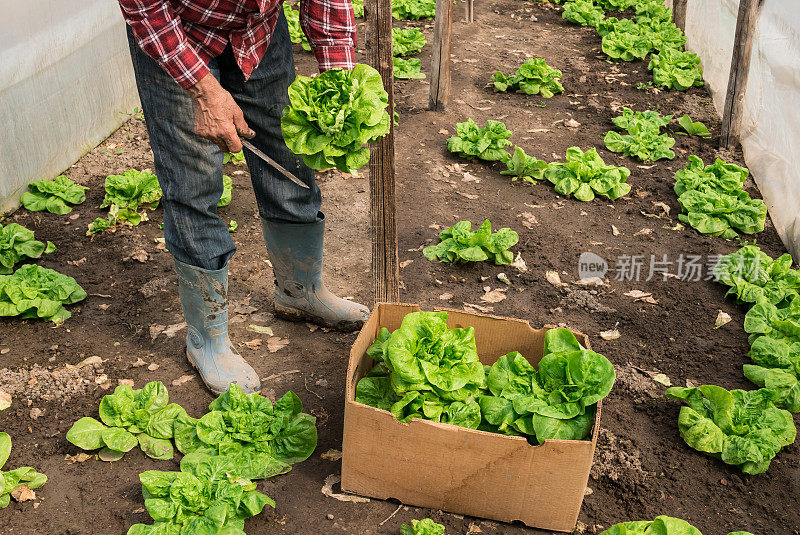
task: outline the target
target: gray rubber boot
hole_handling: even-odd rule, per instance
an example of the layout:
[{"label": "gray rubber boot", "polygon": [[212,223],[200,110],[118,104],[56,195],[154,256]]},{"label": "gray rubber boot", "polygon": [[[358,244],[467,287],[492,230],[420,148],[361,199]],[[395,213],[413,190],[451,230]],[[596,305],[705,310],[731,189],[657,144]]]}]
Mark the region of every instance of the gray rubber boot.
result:
[{"label": "gray rubber boot", "polygon": [[261,390],[260,379],[254,369],[243,359],[232,345],[228,333],[228,302],[227,298],[228,280],[227,266],[219,270],[205,270],[175,260],[175,267],[178,278],[179,295],[185,319],[188,325],[186,354],[189,361],[199,372],[202,379],[208,388],[216,394],[224,393],[231,383],[236,383],[246,393],[256,392]]},{"label": "gray rubber boot", "polygon": [[323,244],[325,227],[324,216],[321,212],[316,223],[291,223],[262,220],[263,234],[276,281],[276,287],[273,299],[276,314],[295,321],[307,321],[342,331],[350,331],[360,328],[369,315],[369,310],[366,306],[337,297],[326,288],[322,281]]}]

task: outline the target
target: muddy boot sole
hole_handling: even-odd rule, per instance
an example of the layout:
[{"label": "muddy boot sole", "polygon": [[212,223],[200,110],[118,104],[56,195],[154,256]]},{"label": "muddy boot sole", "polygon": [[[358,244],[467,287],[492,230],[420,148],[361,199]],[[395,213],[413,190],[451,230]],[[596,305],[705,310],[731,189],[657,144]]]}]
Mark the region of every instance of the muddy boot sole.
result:
[{"label": "muddy boot sole", "polygon": [[363,325],[365,321],[357,321],[353,322],[347,321],[342,321],[334,323],[326,321],[319,317],[297,309],[284,306],[277,304],[273,304],[274,311],[277,316],[290,321],[299,322],[307,322],[311,323],[342,332],[352,332],[360,329]]},{"label": "muddy boot sole", "polygon": [[[227,389],[219,391],[209,386],[202,378],[202,374],[200,373],[200,369],[190,355],[187,348],[185,352],[186,357],[188,361],[197,372],[200,377],[201,381],[208,390],[216,395],[221,395],[227,391]],[[261,394],[262,388],[251,393]]]}]

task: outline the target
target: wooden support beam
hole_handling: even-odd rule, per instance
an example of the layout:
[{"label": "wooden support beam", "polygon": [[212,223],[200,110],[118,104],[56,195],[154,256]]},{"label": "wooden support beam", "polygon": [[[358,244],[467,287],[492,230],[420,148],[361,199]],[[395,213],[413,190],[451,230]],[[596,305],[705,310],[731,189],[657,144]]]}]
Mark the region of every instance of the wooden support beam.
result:
[{"label": "wooden support beam", "polygon": [[465,5],[466,9],[465,14],[465,20],[468,24],[474,22],[474,0],[467,0]]},{"label": "wooden support beam", "polygon": [[430,110],[442,111],[448,102],[450,91],[450,61],[452,26],[452,0],[437,0],[436,7],[434,37],[432,55],[429,106]]},{"label": "wooden support beam", "polygon": [[676,25],[681,31],[685,32],[686,28],[686,20],[688,0],[673,0],[673,20]]},{"label": "wooden support beam", "polygon": [[759,0],[740,0],[732,54],[731,65],[721,128],[720,148],[729,148],[740,139],[743,106],[749,74],[753,42],[759,6]]},{"label": "wooden support beam", "polygon": [[393,113],[394,109],[392,34],[392,11],[391,0],[365,0],[366,31],[365,46],[368,63],[380,72],[385,89],[388,94],[388,110],[391,125],[390,132],[382,139],[370,147],[369,177],[370,185],[370,222],[372,234],[372,265],[374,277],[376,302],[399,302],[399,266],[397,244],[397,231],[395,219],[395,172],[394,127]]}]

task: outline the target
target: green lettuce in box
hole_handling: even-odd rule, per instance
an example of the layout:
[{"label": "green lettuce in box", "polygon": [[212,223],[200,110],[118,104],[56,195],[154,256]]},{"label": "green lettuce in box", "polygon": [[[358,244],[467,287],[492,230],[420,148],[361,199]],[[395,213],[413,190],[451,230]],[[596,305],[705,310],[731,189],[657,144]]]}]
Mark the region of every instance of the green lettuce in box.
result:
[{"label": "green lettuce in box", "polygon": [[406,315],[398,329],[391,333],[384,327],[368,350],[368,354],[379,363],[357,384],[356,401],[390,411],[398,419],[405,422],[419,418],[477,429],[482,419],[476,397],[485,388],[486,378],[483,365],[479,361],[472,327],[451,329],[446,324],[447,312],[414,312]]},{"label": "green lettuce in box", "polygon": [[480,397],[479,401],[483,418],[489,430],[512,435],[520,434],[534,436],[540,443],[547,439],[584,439],[593,425],[596,403],[607,396],[613,386],[616,377],[613,365],[603,356],[582,347],[572,332],[567,329],[561,328],[547,331],[544,342],[543,357],[536,368],[518,352],[512,352],[499,358],[489,369],[487,383],[489,393]]},{"label": "green lettuce in box", "polygon": [[582,347],[572,333],[566,329],[549,330],[545,336],[544,355],[537,371],[518,351],[503,356],[491,367],[480,365],[472,327],[451,329],[446,326],[447,312],[415,312],[406,315],[399,329],[391,333],[384,327],[366,353],[379,363],[357,384],[355,401],[389,411],[403,423],[418,418],[511,435],[526,435],[541,442],[547,439],[583,439],[588,435],[594,421],[596,403],[610,392],[615,379],[614,367],[606,358]]}]

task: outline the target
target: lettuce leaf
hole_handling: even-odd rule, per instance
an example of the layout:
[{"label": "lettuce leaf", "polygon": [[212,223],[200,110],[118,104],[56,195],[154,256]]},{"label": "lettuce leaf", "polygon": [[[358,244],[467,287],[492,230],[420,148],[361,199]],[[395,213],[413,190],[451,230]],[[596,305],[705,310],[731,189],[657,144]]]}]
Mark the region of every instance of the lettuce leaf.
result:
[{"label": "lettuce leaf", "polygon": [[389,132],[390,120],[387,112],[388,98],[379,73],[370,66],[359,64],[351,70],[331,69],[313,78],[298,76],[289,89],[290,105],[284,109],[281,124],[284,139],[290,151],[301,156],[309,167],[319,170],[335,167],[344,172],[354,172],[369,162],[369,148],[365,145],[379,139]]},{"label": "lettuce leaf", "polygon": [[59,325],[72,315],[64,306],[78,302],[86,298],[87,294],[77,283],[74,278],[59,273],[53,270],[30,264],[19,268],[11,275],[0,275],[0,316],[16,316],[22,319],[33,318],[39,318],[50,321]]},{"label": "lettuce leaf", "polygon": [[[47,480],[47,476],[29,467],[23,467],[4,472],[0,470],[0,509],[9,505],[11,493],[23,484],[32,490],[41,487]],[[0,469],[4,466],[10,455],[12,447],[12,442],[10,436],[4,432],[0,432]]]},{"label": "lettuce leaf", "polygon": [[475,262],[487,260],[493,262],[497,265],[504,265],[513,262],[514,255],[508,249],[517,243],[519,238],[516,232],[508,228],[502,228],[492,234],[490,222],[487,218],[477,230],[471,232],[471,221],[462,221],[451,227],[443,230],[439,233],[440,243],[436,245],[425,247],[423,253],[427,259],[432,261],[451,262]]},{"label": "lettuce leaf", "polygon": [[414,417],[471,428],[478,428],[481,422],[481,412],[476,400],[486,381],[484,368],[478,360],[473,328],[447,328],[447,312],[415,312],[405,315],[400,327],[391,334],[384,328],[368,351],[369,356],[380,362],[357,386],[355,401],[390,411],[399,421],[408,422]]},{"label": "lettuce leaf", "polygon": [[121,222],[135,226],[147,219],[145,211],[139,212],[140,208],[148,207],[152,210],[157,208],[162,197],[163,193],[159,185],[156,175],[148,169],[141,171],[131,169],[119,175],[109,175],[105,182],[105,197],[99,208],[110,207],[110,220],[114,224]]},{"label": "lettuce leaf", "polygon": [[405,59],[395,56],[393,59],[393,75],[395,79],[422,79],[426,77],[424,73],[421,73],[421,60],[418,58],[411,58]]},{"label": "lettuce leaf", "polygon": [[500,432],[510,434],[534,435],[539,443],[549,439],[581,440],[588,435],[594,422],[595,404],[607,395],[613,386],[616,376],[613,366],[605,357],[582,347],[570,330],[561,328],[548,330],[545,336],[543,357],[537,370],[519,352],[512,352],[499,358],[490,368],[487,378],[488,393],[480,397],[479,402],[484,420]]},{"label": "lettuce leaf", "polygon": [[551,162],[544,173],[544,178],[554,184],[556,192],[565,196],[572,194],[580,201],[592,201],[596,195],[601,195],[613,200],[628,194],[631,188],[626,182],[631,173],[627,167],[606,165],[595,149],[584,152],[579,147],[572,147],[566,150],[566,162]]},{"label": "lettuce leaf", "polygon": [[393,56],[405,56],[415,54],[421,51],[423,47],[427,44],[426,38],[420,29],[416,28],[392,28]]},{"label": "lettuce leaf", "polygon": [[674,189],[685,214],[679,214],[679,220],[692,226],[702,233],[732,239],[738,236],[738,232],[750,234],[763,231],[766,220],[767,206],[761,199],[751,199],[749,194],[742,187],[748,175],[747,169],[717,159],[713,165],[704,166],[702,160],[696,156],[690,156],[686,169],[678,171],[675,176],[676,182]]},{"label": "lettuce leaf", "polygon": [[735,295],[740,303],[769,303],[783,308],[795,299],[800,289],[800,271],[792,269],[793,258],[787,253],[774,260],[757,246],[752,244],[744,246],[734,253],[720,257],[713,270],[713,274],[717,282],[730,286],[726,296]]},{"label": "lettuce leaf", "polygon": [[127,385],[119,385],[112,394],[106,395],[102,398],[99,408],[100,422],[90,417],[84,417],[78,420],[66,434],[67,440],[79,448],[89,451],[104,448],[104,452],[113,453],[113,458],[118,459],[138,445],[146,455],[156,459],[173,459],[174,452],[171,440],[174,436],[174,425],[179,416],[185,416],[185,410],[177,404],[170,404],[167,389],[161,381],[148,382],[142,389],[134,389]]},{"label": "lettuce leaf", "polygon": [[[311,51],[310,44],[300,24],[300,12],[292,8],[292,5],[288,2],[283,2],[283,8],[284,14],[287,20],[291,42],[295,44],[301,44],[303,50],[307,51]],[[363,2],[362,4],[362,14],[363,12]]]},{"label": "lettuce leaf", "polygon": [[55,245],[50,242],[45,243],[35,240],[34,232],[16,223],[10,223],[4,227],[1,223],[0,226],[0,274],[10,274],[17,263],[26,258],[38,258],[44,253],[51,253],[55,251]]},{"label": "lettuce leaf", "polygon": [[744,364],[744,375],[759,387],[767,389],[775,394],[775,404],[792,412],[800,412],[800,299],[795,292],[790,303],[782,309],[767,301],[759,302],[750,309],[745,317],[744,328],[750,335],[749,339],[751,346],[748,354],[754,364]]},{"label": "lettuce leaf", "polygon": [[487,120],[485,128],[479,128],[470,117],[467,121],[456,124],[456,135],[451,137],[447,141],[447,147],[449,151],[466,158],[477,158],[488,161],[506,161],[511,157],[503,148],[512,144],[509,140],[512,134],[501,121]]},{"label": "lettuce leaf", "polygon": [[623,31],[616,29],[605,34],[602,38],[602,50],[611,60],[628,61],[633,61],[637,59],[644,59],[651,49],[649,39],[639,32]]},{"label": "lettuce leaf", "polygon": [[703,86],[701,59],[697,54],[670,47],[664,47],[656,54],[652,54],[647,68],[653,72],[653,81],[656,86],[671,89],[686,90],[694,86]]},{"label": "lettuce leaf", "polygon": [[746,474],[758,474],[766,472],[772,459],[785,446],[792,444],[796,437],[796,428],[790,413],[775,406],[775,393],[765,389],[751,391],[737,390],[729,391],[716,385],[704,385],[697,388],[670,387],[665,394],[670,399],[685,401],[688,405],[681,408],[678,420],[679,433],[689,446],[699,451],[710,454],[728,464],[736,465]]},{"label": "lettuce leaf", "polygon": [[401,525],[401,535],[445,535],[445,528],[443,525],[436,523],[430,518],[426,518],[421,520],[412,520],[410,526],[405,524]]},{"label": "lettuce leaf", "polygon": [[544,98],[552,98],[555,94],[563,92],[563,87],[559,80],[562,75],[562,72],[547,65],[543,58],[528,58],[517,70],[512,76],[506,76],[499,70],[493,75],[492,80],[495,90],[500,92],[511,90],[530,95],[540,94]]},{"label": "lettuce leaf", "polygon": [[256,484],[241,474],[246,469],[239,460],[231,457],[210,456],[199,454],[188,454],[181,460],[179,473],[150,470],[139,474],[146,509],[155,522],[151,525],[137,524],[128,529],[128,535],[166,535],[186,533],[223,533],[232,535],[243,534],[244,520],[260,513],[267,504],[275,508],[275,501],[256,490]]},{"label": "lettuce leaf", "polygon": [[78,185],[64,175],[61,175],[52,180],[38,180],[28,185],[28,191],[22,194],[20,201],[25,208],[32,211],[46,211],[61,215],[69,213],[73,208],[69,205],[82,204],[85,200],[85,192],[90,188]]},{"label": "lettuce leaf", "polygon": [[350,0],[353,8],[355,18],[364,18],[364,0]]},{"label": "lettuce leaf", "polygon": [[182,415],[175,422],[175,443],[180,452],[230,456],[249,460],[241,475],[251,479],[262,479],[286,472],[293,463],[307,459],[313,452],[317,444],[316,418],[302,411],[302,403],[297,395],[290,391],[274,403],[257,393],[245,394],[237,384],[231,384],[227,392],[222,394],[209,405],[210,412],[197,419]]},{"label": "lettuce leaf", "polygon": [[392,9],[393,17],[397,19],[415,20],[431,18],[435,17],[436,0],[394,0],[392,3]]},{"label": "lettuce leaf", "polygon": [[604,531],[599,535],[703,535],[700,531],[684,520],[666,516],[659,516],[653,521],[635,521],[619,523]]},{"label": "lettuce leaf", "polygon": [[233,185],[231,177],[223,174],[223,192],[217,204],[217,207],[223,207],[229,205],[232,199],[232,191]]},{"label": "lettuce leaf", "polygon": [[573,0],[564,4],[564,10],[562,13],[562,18],[579,25],[597,27],[598,24],[603,21],[605,17],[605,13],[602,7],[596,6],[593,0]]},{"label": "lettuce leaf", "polygon": [[520,179],[524,182],[534,184],[539,180],[542,180],[544,171],[547,167],[547,163],[532,156],[528,156],[521,147],[516,146],[513,154],[506,164],[508,169],[500,172],[501,175],[508,175],[512,176],[512,182]]}]

